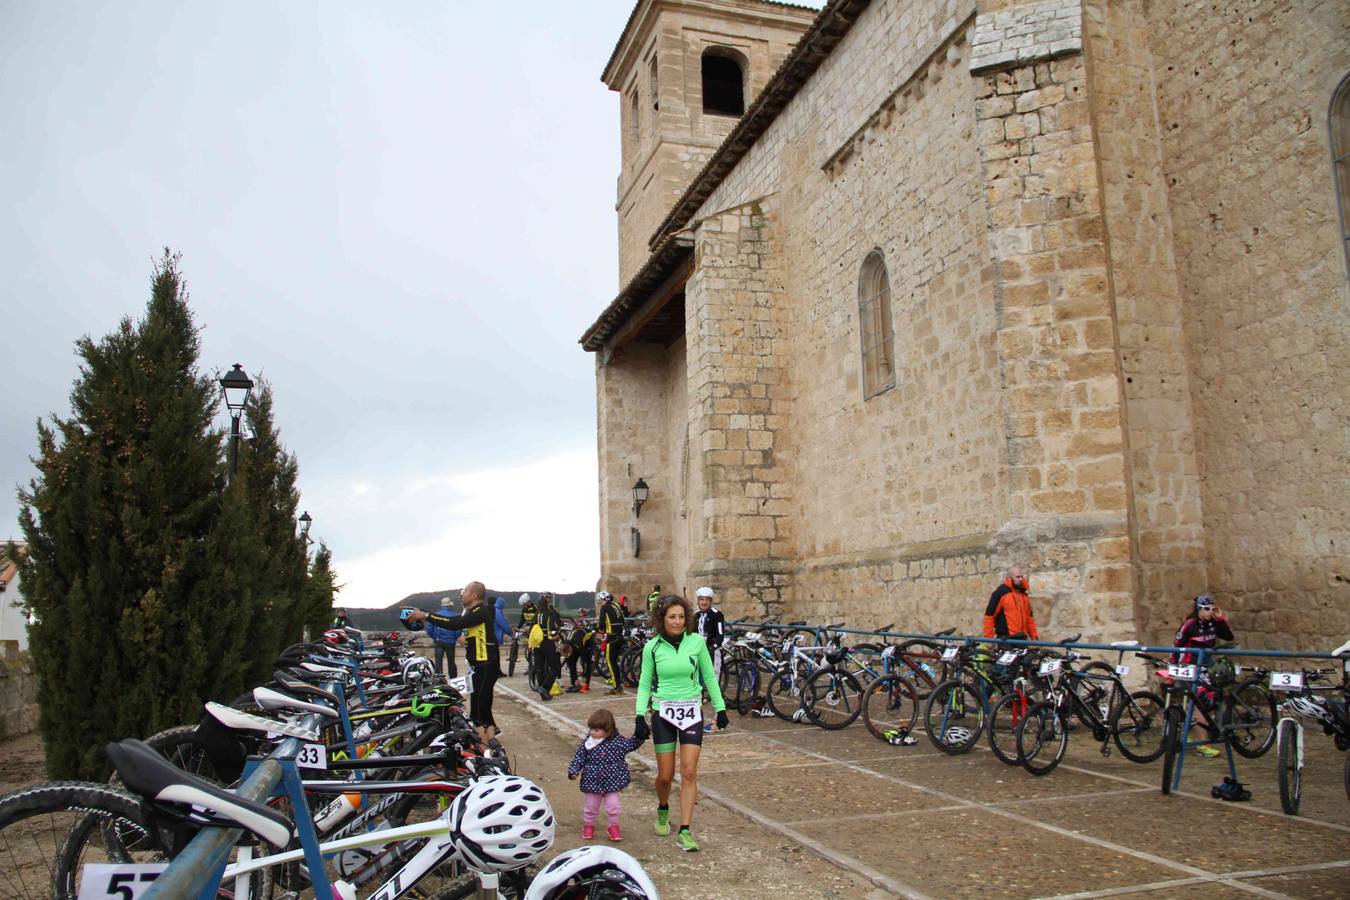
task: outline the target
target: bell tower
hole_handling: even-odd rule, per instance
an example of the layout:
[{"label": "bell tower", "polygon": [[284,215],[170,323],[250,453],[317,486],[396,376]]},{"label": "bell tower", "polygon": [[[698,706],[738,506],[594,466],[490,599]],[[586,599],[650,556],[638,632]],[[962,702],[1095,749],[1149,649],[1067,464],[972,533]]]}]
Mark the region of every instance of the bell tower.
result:
[{"label": "bell tower", "polygon": [[621,97],[622,164],[617,187],[620,284],[626,284],[648,258],[648,240],[690,183],[733,128],[815,17],[816,11],[763,0],[639,0],[601,77],[603,82]]}]

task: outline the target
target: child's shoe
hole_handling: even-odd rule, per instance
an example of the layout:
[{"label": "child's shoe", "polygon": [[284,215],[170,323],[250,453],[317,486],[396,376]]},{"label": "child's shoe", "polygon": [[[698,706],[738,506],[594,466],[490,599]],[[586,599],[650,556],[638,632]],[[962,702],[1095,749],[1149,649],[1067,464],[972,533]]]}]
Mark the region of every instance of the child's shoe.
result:
[{"label": "child's shoe", "polygon": [[595,829],[594,825],[583,825],[582,832],[582,840],[590,840],[594,839]]},{"label": "child's shoe", "polygon": [[607,832],[609,840],[615,842],[621,842],[622,838],[620,828],[617,823],[610,823]]}]

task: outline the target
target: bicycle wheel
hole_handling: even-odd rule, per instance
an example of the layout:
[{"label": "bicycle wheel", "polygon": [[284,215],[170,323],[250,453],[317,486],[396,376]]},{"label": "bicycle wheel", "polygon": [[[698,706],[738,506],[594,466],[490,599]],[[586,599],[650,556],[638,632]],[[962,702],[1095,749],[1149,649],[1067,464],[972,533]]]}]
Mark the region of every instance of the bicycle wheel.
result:
[{"label": "bicycle wheel", "polygon": [[781,671],[774,674],[769,681],[765,694],[767,703],[772,712],[779,718],[785,721],[793,721],[795,716],[801,708],[802,704],[800,693],[796,688],[794,680],[786,671]]},{"label": "bicycle wheel", "polygon": [[508,670],[508,677],[513,677],[516,668],[519,652],[520,643],[518,639],[513,639],[511,645],[511,650],[509,655]]},{"label": "bicycle wheel", "polygon": [[1272,695],[1261,681],[1249,680],[1234,688],[1223,704],[1220,721],[1224,735],[1236,752],[1245,757],[1254,759],[1264,755],[1273,746],[1275,738],[1274,728],[1277,718],[1275,701]]},{"label": "bicycle wheel", "polygon": [[1031,775],[1042,776],[1048,774],[1056,768],[1066,753],[1068,740],[1068,726],[1067,717],[1052,701],[1042,701],[1031,706],[1015,730],[1015,742],[1019,762]]},{"label": "bicycle wheel", "polygon": [[[163,730],[146,739],[145,743],[178,768],[212,783],[222,785],[227,784],[217,773],[196,725],[183,725]],[[115,773],[113,783],[117,783]]]},{"label": "bicycle wheel", "polygon": [[728,707],[733,708],[742,715],[748,714],[753,704],[758,684],[758,669],[752,664],[738,659],[724,664],[719,677],[719,686]]},{"label": "bicycle wheel", "polygon": [[[164,861],[158,835],[150,824],[149,810],[136,798],[107,786],[80,782],[56,782],[17,791],[0,800],[0,894],[8,898],[55,898],[73,900],[78,896],[83,863],[139,863]],[[65,852],[71,834],[79,830],[79,845]]]},{"label": "bicycle wheel", "polygon": [[825,668],[812,676],[807,682],[802,694],[804,707],[811,722],[826,730],[836,730],[844,728],[853,723],[862,712],[863,690],[861,684],[853,674]]},{"label": "bicycle wheel", "polygon": [[1277,768],[1281,805],[1284,813],[1295,816],[1299,811],[1301,800],[1301,762],[1298,745],[1298,725],[1291,719],[1284,719],[1279,722],[1278,733]]},{"label": "bicycle wheel", "polygon": [[999,760],[1008,765],[1017,766],[1020,761],[1017,750],[1016,740],[1016,728],[1024,719],[1033,700],[1027,696],[1014,690],[1000,698],[990,710],[987,732],[990,749]]},{"label": "bicycle wheel", "polygon": [[872,682],[865,690],[863,699],[862,716],[865,726],[871,734],[880,740],[889,743],[895,738],[909,734],[915,727],[918,714],[918,700],[913,687],[907,680],[897,675],[889,675]]},{"label": "bicycle wheel", "polygon": [[1127,759],[1137,763],[1148,763],[1154,761],[1163,753],[1162,732],[1164,700],[1146,689],[1130,693],[1117,707],[1110,720],[1109,725],[1115,745]]},{"label": "bicycle wheel", "polygon": [[1163,739],[1162,794],[1167,795],[1172,792],[1173,774],[1177,756],[1180,751],[1182,741],[1183,713],[1180,707],[1170,707],[1165,710],[1163,729]]},{"label": "bicycle wheel", "polygon": [[915,639],[900,644],[897,648],[897,654],[906,655],[918,670],[917,674],[905,667],[900,670],[900,674],[907,674],[912,680],[918,700],[926,700],[934,686],[950,677],[949,666],[940,660],[941,648],[936,644],[927,640]]},{"label": "bicycle wheel", "polygon": [[929,738],[937,748],[943,752],[955,755],[967,752],[976,744],[983,730],[986,714],[986,709],[976,689],[966,680],[955,678],[943,682],[934,687],[925,706],[924,721]]}]

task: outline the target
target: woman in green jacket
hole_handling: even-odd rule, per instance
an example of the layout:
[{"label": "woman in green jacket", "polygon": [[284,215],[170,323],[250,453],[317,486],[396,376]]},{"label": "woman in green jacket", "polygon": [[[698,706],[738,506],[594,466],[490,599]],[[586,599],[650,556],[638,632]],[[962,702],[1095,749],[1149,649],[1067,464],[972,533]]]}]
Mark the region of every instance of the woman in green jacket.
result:
[{"label": "woman in green jacket", "polygon": [[[690,831],[696,795],[697,771],[703,734],[701,698],[705,689],[716,712],[717,727],[728,728],[727,713],[707,647],[701,635],[685,631],[694,623],[689,603],[680,596],[664,595],[654,609],[652,625],[655,636],[643,647],[636,705],[635,739],[644,740],[648,734],[652,737],[658,765],[656,784],[658,807],[655,830],[658,835],[669,835],[669,795],[674,776],[677,747],[679,752],[681,777],[681,824],[675,839],[682,850],[696,852],[699,848]],[[649,708],[654,713],[649,727],[647,716]]]}]

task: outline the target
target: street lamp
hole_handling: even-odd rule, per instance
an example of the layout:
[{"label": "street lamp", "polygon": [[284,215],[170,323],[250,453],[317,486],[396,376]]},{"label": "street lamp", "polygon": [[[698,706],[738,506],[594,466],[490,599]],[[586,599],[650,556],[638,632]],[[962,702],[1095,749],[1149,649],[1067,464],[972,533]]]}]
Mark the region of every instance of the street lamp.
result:
[{"label": "street lamp", "polygon": [[639,478],[633,487],[633,509],[636,517],[640,519],[640,510],[642,506],[647,500],[649,496],[649,488],[644,479]]},{"label": "street lamp", "polygon": [[300,535],[306,544],[310,543],[309,533],[313,520],[310,514],[305,510],[298,520],[300,524]]},{"label": "street lamp", "polygon": [[233,367],[220,381],[225,402],[230,412],[232,420],[230,458],[230,472],[232,478],[237,472],[241,417],[245,409],[254,383],[247,375],[240,364],[235,363]]}]

